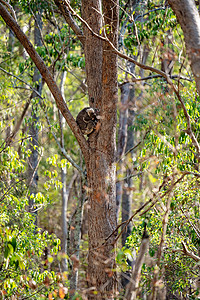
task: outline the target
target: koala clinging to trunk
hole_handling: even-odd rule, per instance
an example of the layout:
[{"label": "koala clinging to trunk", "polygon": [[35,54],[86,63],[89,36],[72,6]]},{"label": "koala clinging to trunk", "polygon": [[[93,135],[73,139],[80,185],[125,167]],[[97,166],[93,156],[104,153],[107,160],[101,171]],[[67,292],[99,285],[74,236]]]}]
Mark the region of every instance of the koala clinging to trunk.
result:
[{"label": "koala clinging to trunk", "polygon": [[84,135],[88,135],[92,133],[95,130],[99,119],[101,118],[99,114],[99,110],[98,109],[94,109],[90,107],[87,107],[80,111],[76,118],[76,121],[81,131]]}]

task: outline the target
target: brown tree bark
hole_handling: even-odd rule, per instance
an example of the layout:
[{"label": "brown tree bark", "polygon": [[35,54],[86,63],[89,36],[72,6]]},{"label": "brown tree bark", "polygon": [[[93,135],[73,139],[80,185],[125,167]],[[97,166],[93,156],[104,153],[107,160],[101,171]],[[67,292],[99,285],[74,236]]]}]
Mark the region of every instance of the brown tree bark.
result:
[{"label": "brown tree bark", "polygon": [[[116,123],[117,97],[117,57],[108,44],[94,37],[86,28],[85,33],[86,38],[84,47],[85,53],[88,90],[91,105],[99,108],[102,119],[100,131],[94,134],[89,138],[90,152],[89,160],[86,162],[88,178],[89,202],[90,209],[88,213],[89,229],[88,281],[90,287],[98,292],[96,296],[90,295],[91,299],[113,299],[116,289],[116,282],[113,270],[115,266],[113,247],[114,236],[112,236],[106,244],[102,246],[104,240],[114,229],[116,225],[115,182],[116,131]],[[109,29],[106,33],[108,37],[115,46],[117,46],[118,16],[118,1],[102,1],[102,13],[104,17],[104,25]],[[82,5],[83,16],[95,32],[99,32],[102,25],[102,17],[100,13],[100,1],[87,1],[83,0]]]},{"label": "brown tree bark", "polygon": [[[84,25],[84,34],[85,38],[84,49],[86,68],[86,75],[88,90],[89,100],[90,106],[94,107],[99,108],[101,107],[102,95],[102,63],[103,45],[102,41],[98,38],[93,36],[92,32]],[[99,34],[102,27],[101,4],[101,0],[82,0],[82,15],[83,19],[87,21],[88,24],[92,29],[95,33]]]},{"label": "brown tree bark", "polygon": [[167,0],[176,15],[178,21],[181,26],[184,35],[185,43],[187,54],[189,58],[192,71],[194,75],[198,92],[200,95],[200,19],[198,11],[196,6],[194,0]]}]

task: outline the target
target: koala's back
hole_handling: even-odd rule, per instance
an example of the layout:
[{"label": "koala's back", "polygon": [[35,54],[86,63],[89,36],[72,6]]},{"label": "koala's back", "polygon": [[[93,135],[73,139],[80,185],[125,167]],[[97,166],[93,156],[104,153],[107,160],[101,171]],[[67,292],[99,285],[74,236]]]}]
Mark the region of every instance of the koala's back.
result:
[{"label": "koala's back", "polygon": [[87,111],[89,108],[90,107],[85,107],[87,108],[82,109],[78,114],[76,118],[77,123],[78,122],[83,119],[88,118],[89,120],[89,116],[87,112]]},{"label": "koala's back", "polygon": [[90,107],[85,107],[87,108],[82,109],[78,114],[76,118],[76,122],[79,124],[77,125],[81,124],[82,126],[82,122],[87,123],[91,120],[91,118],[89,114],[88,113],[88,109],[90,109]]}]

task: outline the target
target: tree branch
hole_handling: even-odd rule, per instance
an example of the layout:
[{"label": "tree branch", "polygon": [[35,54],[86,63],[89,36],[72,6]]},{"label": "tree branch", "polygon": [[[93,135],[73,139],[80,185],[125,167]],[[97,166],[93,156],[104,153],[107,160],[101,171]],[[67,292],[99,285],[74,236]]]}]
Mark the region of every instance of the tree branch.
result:
[{"label": "tree branch", "polygon": [[134,174],[130,174],[130,175],[120,179],[116,180],[116,183],[129,179],[133,177],[135,177],[140,175],[144,172],[142,171],[139,172]]},{"label": "tree branch", "polygon": [[5,142],[6,142],[6,144],[4,148],[4,149],[9,146],[10,146],[10,145],[12,141],[15,137],[18,132],[23,121],[27,111],[31,102],[31,97],[29,97],[28,101],[27,101],[23,111],[13,131],[12,132],[7,138]]},{"label": "tree branch", "polygon": [[73,167],[77,169],[80,173],[84,174],[84,173],[81,167],[75,163],[75,162],[67,153],[65,149],[58,140],[58,139],[55,134],[51,129],[51,126],[50,121],[46,112],[43,110],[45,114],[46,119],[49,127],[49,129],[55,140],[57,145],[58,145],[59,148],[65,158],[71,163]]},{"label": "tree branch", "polygon": [[21,182],[26,180],[26,178],[23,178],[19,180],[18,181],[13,183],[13,184],[9,186],[0,199],[0,204],[4,199],[5,197],[14,186]]},{"label": "tree branch", "polygon": [[132,271],[132,273],[130,281],[126,289],[125,298],[125,299],[130,300],[136,299],[137,291],[138,290],[141,273],[142,266],[144,262],[145,255],[148,249],[149,243],[149,236],[144,232],[140,248],[138,255],[136,259],[134,267]]},{"label": "tree branch", "polygon": [[7,7],[10,11],[11,14],[13,18],[17,21],[16,15],[14,10],[12,6],[10,4],[3,0],[0,0],[0,1],[3,5],[7,6]]},{"label": "tree branch", "polygon": [[36,93],[38,97],[42,99],[42,98],[39,92],[26,82],[25,81],[21,79],[17,76],[11,73],[0,67],[0,70],[7,74],[7,75],[11,76],[15,78],[21,82],[25,84],[30,87],[31,90]]},{"label": "tree branch", "polygon": [[75,21],[72,17],[70,11],[69,11],[64,3],[64,1],[58,0],[54,0],[55,3],[61,12],[67,23],[71,28],[77,36],[80,41],[84,47],[85,41],[85,39],[83,33]]},{"label": "tree branch", "polygon": [[182,241],[182,245],[183,249],[174,249],[173,252],[177,252],[187,256],[191,258],[197,262],[198,262],[200,261],[200,257],[194,254],[193,252],[189,251],[185,243],[183,242],[185,241]]},{"label": "tree branch", "polygon": [[[137,82],[141,81],[154,79],[157,78],[163,78],[163,76],[158,74],[156,75],[151,75],[141,78],[136,78],[135,74],[132,73],[124,69],[120,66],[119,67],[120,69],[133,77],[131,80],[131,82]],[[168,76],[172,79],[179,79],[186,80],[192,82],[193,80],[187,77],[180,75],[170,75]],[[121,85],[125,84],[125,83],[124,81]]]},{"label": "tree branch", "polygon": [[66,120],[68,124],[75,136],[80,146],[85,159],[88,159],[89,153],[89,147],[87,142],[76,122],[70,112],[55,81],[54,81],[53,77],[51,73],[47,67],[44,62],[38,54],[29,40],[17,23],[0,2],[0,14],[4,20],[7,25],[11,28],[20,42],[24,47],[35,64],[49,88],[55,99],[57,106]]},{"label": "tree branch", "polygon": [[187,219],[191,226],[195,232],[198,238],[199,240],[200,238],[200,230],[193,224],[192,223],[188,215],[188,214],[183,211],[182,207],[180,207],[181,212],[182,212]]}]

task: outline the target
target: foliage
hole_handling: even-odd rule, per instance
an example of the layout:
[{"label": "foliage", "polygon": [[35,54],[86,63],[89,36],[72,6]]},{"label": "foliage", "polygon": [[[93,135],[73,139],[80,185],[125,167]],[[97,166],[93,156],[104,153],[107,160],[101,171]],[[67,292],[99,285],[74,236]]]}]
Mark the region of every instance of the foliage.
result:
[{"label": "foliage", "polygon": [[[186,257],[175,251],[182,249],[182,242],[184,241],[192,252],[197,254],[199,251],[199,243],[198,226],[196,227],[199,217],[199,172],[198,172],[196,151],[191,139],[187,132],[187,128],[188,124],[179,101],[170,93],[163,97],[156,81],[152,86],[154,98],[149,97],[147,104],[143,102],[143,114],[136,115],[135,128],[136,131],[142,128],[144,132],[148,132],[146,135],[136,161],[138,171],[143,172],[143,182],[145,179],[145,186],[150,185],[150,189],[147,193],[146,200],[152,197],[152,201],[157,200],[157,204],[153,210],[148,210],[144,216],[148,224],[148,232],[150,235],[150,246],[146,261],[143,266],[141,288],[143,293],[151,294],[153,277],[155,273],[159,272],[161,279],[172,293],[180,293],[186,297],[190,292],[190,287],[198,277],[198,265],[192,258]],[[199,132],[199,124],[198,119],[199,111],[199,96],[194,93],[194,84],[192,83],[181,89],[181,95],[183,100],[186,105],[194,133]],[[161,237],[159,236],[163,230],[163,220],[165,212],[167,199],[169,196],[168,192],[175,181],[170,202],[170,211],[161,264],[156,266],[157,255]],[[124,248],[123,255],[128,251],[139,250],[143,225],[141,227],[141,218],[134,219],[134,225],[131,236],[127,239],[127,247]],[[134,184],[136,187],[140,182],[140,178],[136,178]],[[136,191],[134,199],[137,201],[139,195]],[[121,265],[125,264],[125,259]],[[162,290],[162,283],[160,287]]]},{"label": "foliage", "polygon": [[[0,169],[1,185],[2,191],[0,201],[0,251],[3,255],[0,262],[1,294],[5,299],[11,299],[11,296],[18,298],[28,296],[34,299],[45,299],[51,293],[61,293],[61,290],[66,293],[67,287],[64,290],[63,283],[66,287],[67,277],[63,279],[58,271],[55,271],[54,261],[58,264],[58,255],[60,240],[54,234],[50,235],[48,232],[36,227],[35,222],[35,214],[27,211],[30,196],[28,188],[26,184],[26,178],[22,175],[20,180],[18,176],[26,172],[25,167],[25,161],[19,158],[18,153],[11,147],[7,147],[1,156],[1,165]],[[47,200],[43,194],[39,193],[35,195],[36,206],[43,205]],[[48,248],[48,254],[45,258],[45,252]],[[60,288],[59,292],[55,291]]]},{"label": "foliage", "polygon": [[[1,59],[0,82],[0,205],[0,253],[0,292],[3,299],[24,299],[29,297],[33,299],[80,299],[86,285],[87,253],[88,249],[87,238],[87,222],[84,221],[82,232],[83,239],[80,249],[79,284],[77,294],[71,296],[68,291],[69,283],[68,275],[72,277],[74,270],[73,263],[68,256],[60,252],[62,236],[61,221],[61,189],[69,185],[75,170],[63,155],[62,148],[78,164],[84,169],[84,163],[74,136],[59,115],[57,108],[46,86],[43,86],[42,98],[33,98],[19,130],[10,145],[6,144],[7,139],[18,121],[33,89],[37,89],[38,82],[33,82],[35,67],[16,40],[12,41],[11,33],[0,18],[0,55]],[[135,139],[134,155],[124,155],[121,179],[126,177],[128,168],[133,172],[133,187],[129,191],[125,182],[122,188],[131,194],[133,201],[132,208],[133,212],[149,200],[155,205],[145,207],[146,213],[136,214],[133,221],[132,232],[123,248],[118,242],[117,263],[117,271],[131,272],[130,262],[134,261],[138,253],[145,222],[150,236],[150,247],[142,268],[140,287],[140,295],[146,297],[151,294],[155,275],[159,273],[158,285],[162,291],[163,285],[174,295],[180,294],[187,299],[194,299],[198,291],[193,285],[198,277],[199,264],[190,257],[182,255],[182,241],[186,244],[189,250],[198,256],[200,247],[199,230],[199,158],[188,130],[188,121],[185,115],[183,106],[163,77],[155,77],[147,70],[142,72],[138,67],[130,68],[125,61],[119,58],[119,83],[128,82],[134,85],[135,101],[133,108],[135,115],[134,124],[129,127]],[[200,115],[200,100],[192,77],[188,70],[189,66],[183,46],[183,35],[171,9],[164,5],[164,1],[148,1],[147,6],[142,1],[133,9],[128,5],[129,1],[121,1],[119,35],[119,49],[142,62],[146,50],[147,56],[145,63],[160,69],[165,58],[173,52],[173,74],[184,76],[187,80],[174,78],[173,82],[178,88],[179,94],[186,108],[193,132],[199,143]],[[26,30],[32,42],[34,38],[34,22],[37,12],[42,15],[43,25],[42,34],[43,42],[37,51],[52,72],[59,86],[61,79],[61,73],[66,72],[64,95],[68,106],[74,117],[86,105],[85,62],[80,43],[51,1],[22,1],[10,1],[17,13],[17,18],[20,24],[29,24]],[[39,156],[37,193],[31,193],[29,184],[27,167],[31,154],[30,144],[33,139],[29,134],[29,128],[37,116],[37,124],[39,144],[35,147]],[[81,195],[87,188],[79,175],[70,192],[67,214],[69,230],[72,237],[75,229],[73,225]],[[168,198],[170,202],[166,233],[159,264],[158,255]],[[67,259],[70,266],[68,272],[61,272],[60,266],[63,259]],[[132,83],[133,76],[125,70],[134,72],[138,79],[150,77],[144,81]],[[80,14],[81,1],[71,1],[71,5]],[[67,168],[66,182],[62,183],[61,172]],[[105,23],[101,33],[106,29],[110,30]],[[63,134],[65,145],[60,146]],[[30,209],[30,201],[34,202],[34,208]]]}]

